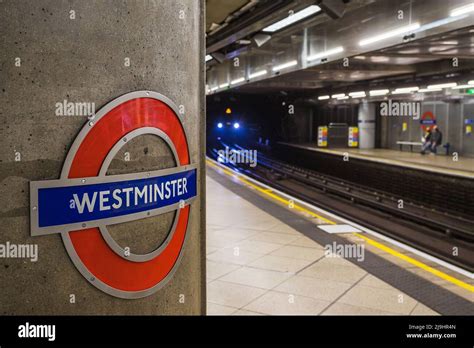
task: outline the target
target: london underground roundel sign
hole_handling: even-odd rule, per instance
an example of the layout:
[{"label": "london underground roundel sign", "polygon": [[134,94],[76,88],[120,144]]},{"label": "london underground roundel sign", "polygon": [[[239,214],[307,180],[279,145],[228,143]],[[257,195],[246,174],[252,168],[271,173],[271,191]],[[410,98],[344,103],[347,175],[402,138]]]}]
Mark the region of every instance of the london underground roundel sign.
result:
[{"label": "london underground roundel sign", "polygon": [[423,113],[420,120],[421,128],[426,132],[430,130],[430,128],[436,125],[436,118],[432,111],[427,111]]},{"label": "london underground roundel sign", "polygon": [[[155,92],[139,91],[121,96],[103,107],[83,128],[75,140],[67,156],[59,180],[30,182],[30,198],[31,236],[60,233],[70,258],[77,268],[88,281],[101,290],[116,297],[132,299],[146,297],[161,288],[174,274],[181,258],[190,214],[190,205],[197,195],[197,166],[191,164],[187,137],[176,108],[171,100]],[[106,175],[110,163],[119,150],[132,139],[145,134],[152,134],[164,140],[170,148],[177,166],[162,170],[121,175]],[[147,254],[134,254],[122,248],[112,237],[106,226],[151,217],[171,211],[176,211],[172,226],[165,240],[158,248]]]}]

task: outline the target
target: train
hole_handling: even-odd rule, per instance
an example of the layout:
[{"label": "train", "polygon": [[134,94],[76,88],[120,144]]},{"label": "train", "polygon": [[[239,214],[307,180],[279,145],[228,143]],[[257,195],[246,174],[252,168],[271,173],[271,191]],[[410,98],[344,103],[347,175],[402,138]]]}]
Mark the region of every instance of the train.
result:
[{"label": "train", "polygon": [[251,118],[247,117],[246,112],[236,112],[229,107],[218,110],[209,110],[207,121],[207,139],[208,143],[219,143],[223,142],[243,144],[250,144],[254,142],[259,138],[261,126],[257,123],[255,121],[251,122]]}]

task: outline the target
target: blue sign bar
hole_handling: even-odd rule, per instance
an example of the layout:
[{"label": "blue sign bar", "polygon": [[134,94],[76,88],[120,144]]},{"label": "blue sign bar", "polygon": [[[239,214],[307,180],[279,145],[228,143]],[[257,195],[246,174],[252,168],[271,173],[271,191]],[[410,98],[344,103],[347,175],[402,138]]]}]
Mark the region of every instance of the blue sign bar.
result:
[{"label": "blue sign bar", "polygon": [[112,218],[166,207],[195,197],[197,193],[197,173],[195,169],[170,174],[139,179],[70,186],[38,188],[38,219],[40,228],[91,221]]},{"label": "blue sign bar", "polygon": [[436,120],[430,119],[424,119],[420,120],[420,123],[424,125],[432,125],[436,124]]}]

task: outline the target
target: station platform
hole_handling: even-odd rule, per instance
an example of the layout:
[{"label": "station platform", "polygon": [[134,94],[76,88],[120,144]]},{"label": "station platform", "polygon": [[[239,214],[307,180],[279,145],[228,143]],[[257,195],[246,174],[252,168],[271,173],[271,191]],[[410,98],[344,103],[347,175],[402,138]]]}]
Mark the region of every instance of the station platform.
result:
[{"label": "station platform", "polygon": [[[380,163],[388,165],[398,166],[440,174],[460,177],[474,179],[474,158],[460,156],[457,161],[453,161],[452,157],[440,154],[435,156],[427,154],[423,155],[418,152],[403,151],[386,149],[369,149],[347,148],[319,148],[316,144],[310,143],[300,144],[296,144],[284,142],[278,142],[280,144],[306,150],[335,155],[342,156],[347,153],[353,158]],[[441,154],[442,150],[438,149]]]},{"label": "station platform", "polygon": [[474,282],[473,275],[387,238],[336,216],[304,203],[231,170],[211,160],[207,160],[207,315],[451,315],[474,315]]}]

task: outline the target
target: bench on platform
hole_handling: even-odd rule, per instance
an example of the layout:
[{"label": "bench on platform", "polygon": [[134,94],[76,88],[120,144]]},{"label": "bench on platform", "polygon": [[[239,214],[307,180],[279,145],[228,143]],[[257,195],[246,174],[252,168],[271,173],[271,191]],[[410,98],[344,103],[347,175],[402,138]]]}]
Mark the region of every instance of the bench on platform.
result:
[{"label": "bench on platform", "polygon": [[410,146],[410,151],[413,152],[413,146],[422,146],[423,144],[422,142],[418,142],[404,141],[397,141],[397,145],[401,146],[400,147],[400,151],[404,150],[403,149],[403,145],[406,145]]}]

